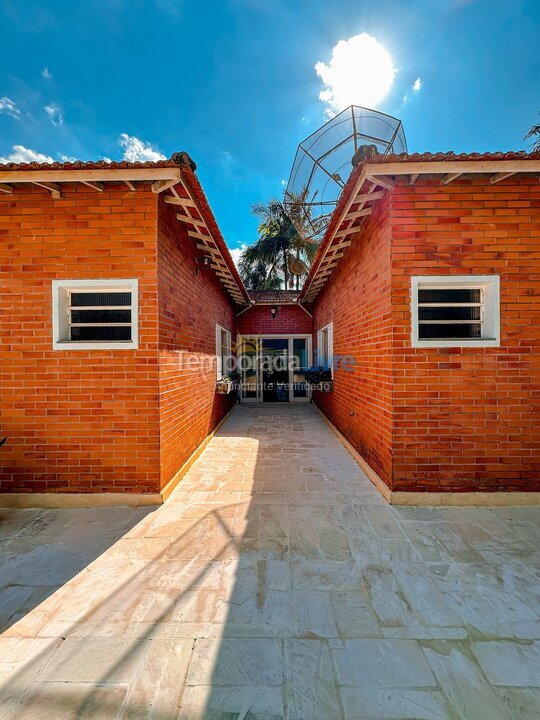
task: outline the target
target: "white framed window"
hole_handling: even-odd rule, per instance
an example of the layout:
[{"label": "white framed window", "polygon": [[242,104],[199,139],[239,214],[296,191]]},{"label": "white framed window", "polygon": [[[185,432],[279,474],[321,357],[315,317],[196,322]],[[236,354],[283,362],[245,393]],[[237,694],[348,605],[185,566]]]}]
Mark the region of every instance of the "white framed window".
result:
[{"label": "white framed window", "polygon": [[499,276],[416,276],[411,278],[411,338],[413,347],[495,347],[500,345],[500,285]]},{"label": "white framed window", "polygon": [[317,332],[317,364],[330,369],[333,376],[333,323],[329,323]]},{"label": "white framed window", "polygon": [[95,349],[138,349],[138,279],[108,279],[106,280],[52,280],[53,346],[54,350]]},{"label": "white framed window", "polygon": [[231,332],[216,323],[216,377],[217,381],[221,380],[223,377],[232,371],[232,360],[231,337]]}]

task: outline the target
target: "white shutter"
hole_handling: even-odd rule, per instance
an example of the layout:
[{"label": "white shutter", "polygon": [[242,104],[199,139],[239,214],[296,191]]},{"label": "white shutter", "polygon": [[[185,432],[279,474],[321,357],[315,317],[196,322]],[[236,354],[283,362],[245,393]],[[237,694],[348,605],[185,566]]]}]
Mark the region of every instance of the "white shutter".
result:
[{"label": "white shutter", "polygon": [[225,331],[226,345],[224,355],[226,363],[226,367],[223,369],[226,374],[230,373],[232,369],[231,364],[231,331]]},{"label": "white shutter", "polygon": [[222,361],[222,354],[221,327],[218,325],[216,325],[215,333],[216,341],[216,377],[218,381],[222,378],[223,374]]},{"label": "white shutter", "polygon": [[333,378],[333,323],[330,323],[327,327],[327,334],[328,356],[328,365],[331,371],[331,375]]},{"label": "white shutter", "polygon": [[317,333],[317,364],[319,367],[322,363],[321,350],[322,352],[322,339],[323,333],[320,329]]}]

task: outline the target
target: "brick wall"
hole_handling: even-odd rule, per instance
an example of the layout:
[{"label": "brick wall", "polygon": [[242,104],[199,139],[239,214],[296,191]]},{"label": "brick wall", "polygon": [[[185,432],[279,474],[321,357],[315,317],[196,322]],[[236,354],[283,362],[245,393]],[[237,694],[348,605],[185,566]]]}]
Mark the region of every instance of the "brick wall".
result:
[{"label": "brick wall", "polygon": [[364,226],[365,230],[361,238],[357,236],[318,297],[314,309],[314,349],[316,345],[316,330],[333,321],[333,344],[334,356],[352,356],[354,364],[350,372],[338,367],[334,370],[334,393],[316,393],[315,401],[318,405],[387,484],[391,485],[392,471],[391,324],[390,289],[391,284],[390,261],[391,226],[389,195],[380,201]]},{"label": "brick wall", "polygon": [[293,305],[280,305],[274,319],[271,315],[270,305],[255,305],[238,317],[237,323],[238,333],[245,335],[284,334],[311,334],[313,329],[311,317],[300,307]]},{"label": "brick wall", "polygon": [[159,380],[161,459],[161,488],[169,481],[235,402],[235,397],[215,394],[216,376],[215,353],[215,323],[231,330],[233,341],[235,337],[235,311],[228,295],[212,270],[199,265],[196,273],[196,258],[198,254],[195,244],[187,235],[185,226],[176,220],[177,208],[159,200],[158,247],[159,323]]},{"label": "brick wall", "polygon": [[[392,192],[392,260],[394,344],[394,490],[540,490],[539,370],[540,324],[540,186],[537,178],[510,178],[492,186],[485,176],[441,186],[439,179],[428,182],[419,178],[414,186],[399,185]],[[499,274],[501,287],[501,345],[497,348],[468,348],[412,349],[410,341],[410,275]]]},{"label": "brick wall", "polygon": [[[156,492],[159,487],[159,456],[157,340],[156,248],[156,200],[148,185],[140,185],[136,192],[128,191],[124,185],[108,184],[102,194],[80,184],[63,185],[63,199],[53,200],[46,190],[29,186],[17,186],[13,195],[0,194],[0,363],[0,434],[8,436],[8,442],[0,451],[0,492],[132,492]],[[53,279],[92,279],[97,278],[139,278],[139,349],[106,351],[52,350],[52,318],[51,285]]]},{"label": "brick wall", "polygon": [[[483,176],[442,185],[439,180],[418,179],[414,186],[401,183],[381,201],[317,299],[314,310],[314,331],[333,320],[335,355],[352,354],[358,363],[352,374],[336,370],[334,395],[318,395],[316,402],[392,489],[411,491],[540,490],[539,370],[540,324],[540,187],[535,179],[512,178],[493,185]],[[500,275],[501,288],[501,346],[497,348],[411,348],[410,275],[439,275]]]}]

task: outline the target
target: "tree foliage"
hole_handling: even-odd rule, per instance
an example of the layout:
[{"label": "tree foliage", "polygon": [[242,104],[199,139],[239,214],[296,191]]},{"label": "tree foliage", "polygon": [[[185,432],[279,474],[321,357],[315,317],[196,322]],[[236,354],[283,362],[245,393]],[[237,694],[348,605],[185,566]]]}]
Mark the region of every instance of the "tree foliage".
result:
[{"label": "tree foliage", "polygon": [[540,152],[540,124],[532,126],[526,134],[524,139],[534,139],[532,149],[533,152]]},{"label": "tree foliage", "polygon": [[245,284],[251,289],[272,289],[298,287],[306,276],[319,243],[309,238],[312,233],[310,209],[302,204],[305,193],[298,196],[285,195],[285,201],[289,200],[288,207],[293,207],[293,212],[289,215],[283,201],[275,197],[265,203],[261,202],[252,205],[252,213],[259,218],[258,239],[243,252],[240,261],[240,273]]}]

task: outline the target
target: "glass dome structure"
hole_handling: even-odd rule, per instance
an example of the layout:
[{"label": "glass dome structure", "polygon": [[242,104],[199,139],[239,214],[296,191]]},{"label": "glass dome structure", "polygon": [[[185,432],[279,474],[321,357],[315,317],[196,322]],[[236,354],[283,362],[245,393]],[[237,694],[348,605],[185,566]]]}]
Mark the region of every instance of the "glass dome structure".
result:
[{"label": "glass dome structure", "polygon": [[284,204],[291,219],[301,236],[306,239],[321,240],[341,192],[353,169],[353,159],[358,152],[386,154],[408,152],[403,125],[399,119],[371,109],[353,105],[341,112],[300,143],[297,149],[284,197]]}]

